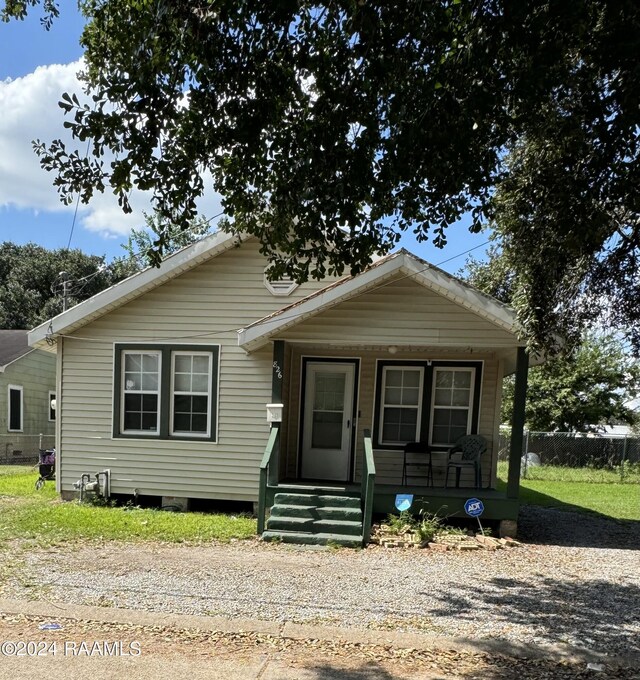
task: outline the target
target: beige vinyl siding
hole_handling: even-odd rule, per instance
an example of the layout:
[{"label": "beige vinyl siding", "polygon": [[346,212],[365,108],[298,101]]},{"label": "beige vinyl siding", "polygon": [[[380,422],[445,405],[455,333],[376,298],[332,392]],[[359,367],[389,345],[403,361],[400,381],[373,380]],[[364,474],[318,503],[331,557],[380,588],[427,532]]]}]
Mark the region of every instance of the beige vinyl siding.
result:
[{"label": "beige vinyl siding", "polygon": [[[344,357],[360,359],[359,393],[358,409],[360,413],[357,424],[355,474],[355,480],[359,482],[363,447],[363,433],[365,429],[373,430],[376,365],[376,359],[409,360],[413,361],[426,360],[483,361],[483,372],[478,426],[479,433],[488,440],[488,453],[484,455],[482,465],[484,486],[495,483],[495,472],[497,465],[497,451],[494,443],[499,422],[498,390],[499,362],[493,352],[402,352],[392,355],[378,351],[350,350],[330,350],[323,346],[295,346],[292,355],[292,371],[290,377],[290,399],[288,417],[291,423],[298,422],[298,427],[290,426],[287,441],[287,474],[294,477],[299,447],[299,422],[301,365],[302,357]],[[374,442],[374,453],[377,474],[376,484],[400,484],[402,479],[402,452],[386,450],[376,447]],[[434,453],[434,484],[443,486],[446,454]],[[473,471],[464,471],[461,480],[461,485],[473,486]],[[450,478],[451,485],[455,478]]]},{"label": "beige vinyl siding", "polygon": [[492,323],[408,278],[401,278],[369,292],[366,292],[307,319],[282,334],[290,341],[329,341],[340,338],[343,343],[384,344],[412,344],[420,346],[492,347],[510,347],[517,343],[513,335]]},{"label": "beige vinyl siding", "polygon": [[49,420],[49,391],[55,391],[56,385],[56,364],[55,355],[39,350],[33,350],[6,366],[4,372],[0,373],[0,433],[8,434],[8,407],[7,403],[8,393],[8,385],[22,386],[23,390],[23,435],[53,435],[55,430],[55,423]]},{"label": "beige vinyl siding", "polygon": [[[266,261],[259,253],[257,242],[249,241],[193,269],[81,328],[64,341],[61,423],[61,488],[67,492],[83,472],[93,472],[109,468],[112,474],[112,492],[125,494],[164,495],[245,500],[257,500],[259,465],[269,433],[265,405],[271,401],[272,346],[249,355],[237,346],[237,330],[268,314],[305,296],[327,283],[312,282],[298,287],[289,297],[274,297],[263,285],[263,274]],[[114,347],[115,343],[141,342],[143,346],[161,343],[220,345],[220,356],[217,442],[165,440],[141,437],[133,439],[112,438],[112,404]]]}]

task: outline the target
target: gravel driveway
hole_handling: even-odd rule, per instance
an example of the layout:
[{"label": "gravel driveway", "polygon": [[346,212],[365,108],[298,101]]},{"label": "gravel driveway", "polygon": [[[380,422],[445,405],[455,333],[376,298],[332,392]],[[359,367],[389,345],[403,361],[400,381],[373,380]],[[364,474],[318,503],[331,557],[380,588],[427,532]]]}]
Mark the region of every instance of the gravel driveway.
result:
[{"label": "gravel driveway", "polygon": [[496,637],[519,643],[570,643],[608,654],[640,654],[640,522],[623,525],[582,515],[531,507],[524,509],[521,519],[523,546],[507,550],[466,553],[372,548],[365,550],[313,550],[248,541],[222,545],[193,546],[106,543],[102,546],[74,546],[25,553],[23,566],[5,583],[4,597],[34,597],[57,601],[134,608],[175,613],[244,616],[283,621],[427,632],[449,636]]}]

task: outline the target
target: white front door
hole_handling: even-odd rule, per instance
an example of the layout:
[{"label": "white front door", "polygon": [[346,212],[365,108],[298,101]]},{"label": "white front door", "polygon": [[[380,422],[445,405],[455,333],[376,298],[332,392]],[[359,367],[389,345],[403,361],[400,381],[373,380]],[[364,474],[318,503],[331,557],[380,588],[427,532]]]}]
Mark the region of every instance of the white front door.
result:
[{"label": "white front door", "polygon": [[306,370],[301,477],[309,479],[340,481],[348,481],[353,422],[355,363],[311,362],[306,363]]}]

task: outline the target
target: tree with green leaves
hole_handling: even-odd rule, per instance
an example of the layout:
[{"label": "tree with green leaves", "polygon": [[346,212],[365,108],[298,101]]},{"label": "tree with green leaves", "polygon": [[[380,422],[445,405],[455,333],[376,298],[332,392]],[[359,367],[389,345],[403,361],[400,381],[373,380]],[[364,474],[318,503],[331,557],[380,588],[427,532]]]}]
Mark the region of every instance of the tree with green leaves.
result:
[{"label": "tree with green leaves", "polygon": [[[43,167],[53,173],[62,201],[89,200],[96,191],[112,190],[127,213],[131,188],[151,191],[153,207],[166,222],[186,227],[197,214],[196,204],[210,176],[233,229],[257,235],[278,276],[285,273],[301,281],[347,270],[357,273],[369,264],[373,253],[388,252],[406,229],[443,247],[449,226],[470,213],[474,230],[498,224],[517,279],[513,304],[531,346],[551,346],[559,334],[577,335],[596,310],[628,333],[634,349],[640,352],[639,199],[640,6],[636,0],[519,0],[436,0],[432,2],[364,0],[262,2],[258,0],[86,0],[82,5],[87,21],[81,41],[86,50],[83,80],[89,104],[72,92],[61,97],[69,128],[81,151],[59,141],[34,143]],[[20,16],[38,0],[5,0],[5,16]],[[154,249],[162,252],[171,236],[164,228]]]},{"label": "tree with green leaves", "polygon": [[[639,420],[638,414],[628,403],[640,395],[640,366],[629,359],[624,343],[615,337],[590,335],[586,337],[581,344],[569,352],[555,357],[543,365],[531,368],[529,374],[525,415],[527,428],[532,431],[575,431],[582,432],[603,430],[605,425],[624,424],[635,425]],[[502,422],[510,422],[513,402],[514,379],[506,379],[503,387]]]},{"label": "tree with green leaves", "polygon": [[[184,229],[177,225],[167,225],[159,215],[155,214],[151,215],[145,214],[145,226],[131,230],[126,244],[121,245],[127,255],[115,259],[111,264],[112,269],[125,276],[133,274],[141,270],[147,261],[158,255],[158,243],[164,233],[168,234],[169,238],[167,245],[162,249],[165,257],[203,238],[214,231],[211,221],[202,217],[196,217],[188,227]],[[214,228],[219,229],[226,224],[226,220],[220,220]]]},{"label": "tree with green leaves", "polygon": [[66,249],[48,250],[36,244],[17,245],[9,242],[0,243],[0,329],[30,329],[63,311],[63,279],[60,272],[65,272],[69,281],[67,307],[71,307],[118,282],[125,274],[113,272],[105,263],[104,257],[88,255],[77,249]]},{"label": "tree with green leaves", "polygon": [[[525,415],[527,428],[532,431],[586,431],[602,429],[606,425],[621,423],[633,425],[639,421],[638,414],[628,404],[640,394],[640,365],[629,353],[623,339],[602,328],[597,332],[586,333],[578,343],[568,343],[556,354],[547,358],[546,362],[529,370]],[[475,287],[507,304],[512,304],[517,284],[510,262],[510,251],[503,252],[495,242],[489,250],[487,261],[469,257],[465,269],[458,273]],[[514,380],[512,376],[504,380],[501,418],[504,423],[510,422],[513,406]]]}]

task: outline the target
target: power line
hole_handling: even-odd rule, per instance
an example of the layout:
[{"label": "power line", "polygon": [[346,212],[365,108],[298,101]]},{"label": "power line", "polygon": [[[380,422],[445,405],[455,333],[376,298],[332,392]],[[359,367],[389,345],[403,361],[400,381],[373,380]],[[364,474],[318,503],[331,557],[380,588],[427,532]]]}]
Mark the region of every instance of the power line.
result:
[{"label": "power line", "polygon": [[[96,271],[89,274],[76,280],[68,280],[69,286],[84,283],[82,286],[71,291],[71,294],[78,295],[86,286],[91,280],[100,274],[105,273],[110,270],[112,274],[115,267],[119,265],[123,265],[133,260],[140,261],[147,256],[147,252],[140,251],[126,257],[116,258],[109,263],[99,267]],[[210,223],[215,219],[223,215],[224,211],[204,220],[205,223]],[[202,225],[196,224],[183,231],[188,231],[199,227]],[[56,284],[54,283],[51,288],[53,293],[55,294],[54,288],[60,287],[60,283]],[[203,238],[210,234],[205,234]]]},{"label": "power line", "polygon": [[[486,245],[491,241],[488,240],[480,244],[436,264],[429,264],[415,272],[387,281],[366,290],[365,292],[370,293],[380,289],[384,287],[418,275],[430,269],[462,256]],[[191,334],[183,336],[161,337],[148,338],[149,342],[173,341],[180,340],[208,338],[231,333],[238,333],[241,329],[235,327],[198,334]],[[300,311],[293,314],[282,316],[278,315],[260,322],[259,325],[265,325],[278,322],[294,320],[303,315]],[[113,338],[106,340],[84,336],[70,335],[59,334],[64,338],[97,342],[114,342]],[[120,341],[129,340],[126,338],[121,338]]]},{"label": "power line", "polygon": [[[66,250],[69,250],[76,222],[78,212],[81,193],[79,191],[77,196],[74,214],[68,241]],[[90,145],[90,139],[87,142],[87,148],[85,154],[85,161],[88,156]]]}]

